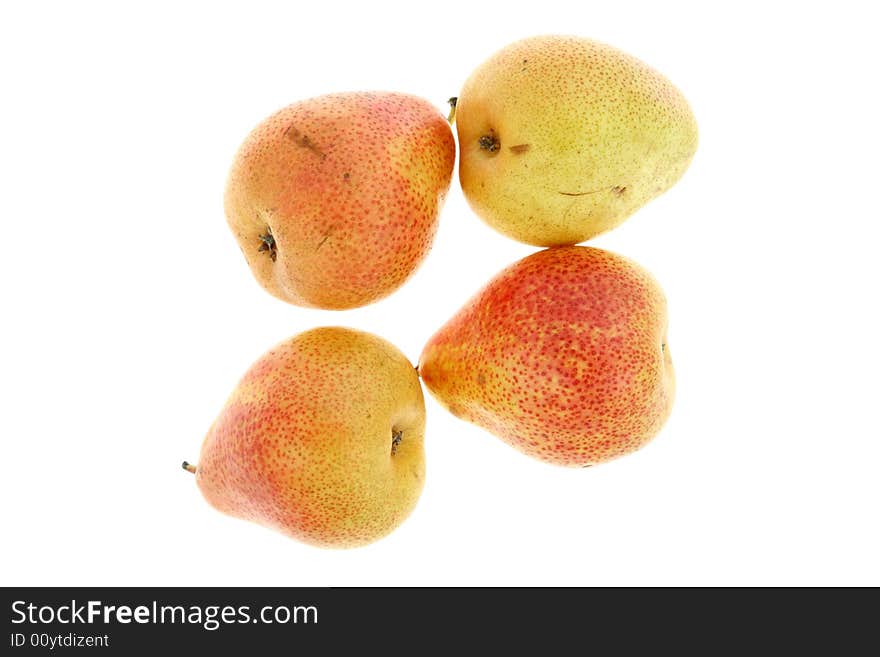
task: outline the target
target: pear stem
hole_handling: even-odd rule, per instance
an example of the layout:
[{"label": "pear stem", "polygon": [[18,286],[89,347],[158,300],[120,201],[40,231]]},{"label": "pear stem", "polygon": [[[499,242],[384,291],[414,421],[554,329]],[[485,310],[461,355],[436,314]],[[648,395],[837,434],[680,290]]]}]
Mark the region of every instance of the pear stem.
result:
[{"label": "pear stem", "polygon": [[457,103],[458,97],[452,97],[447,101],[450,106],[450,111],[448,115],[447,119],[450,125],[454,125],[456,110]]},{"label": "pear stem", "polygon": [[182,466],[182,468],[188,472],[193,473],[193,475],[196,471],[196,466],[187,462],[188,461],[183,461]]}]

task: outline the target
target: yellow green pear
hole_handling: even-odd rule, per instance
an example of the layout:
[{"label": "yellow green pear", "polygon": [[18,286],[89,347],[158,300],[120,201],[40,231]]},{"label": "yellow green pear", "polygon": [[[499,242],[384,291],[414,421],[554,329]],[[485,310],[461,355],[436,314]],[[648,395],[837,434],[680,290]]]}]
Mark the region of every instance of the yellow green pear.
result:
[{"label": "yellow green pear", "polygon": [[582,242],[616,226],[680,179],[697,149],[698,127],[685,97],[668,79],[637,59],[613,47],[584,38],[568,36],[540,36],[514,42],[493,55],[473,72],[460,91],[455,112],[460,148],[460,182],[466,198],[476,213],[493,228],[518,241],[541,246],[569,245]]},{"label": "yellow green pear", "polygon": [[254,363],[241,380],[206,435],[197,466],[184,462],[184,468],[194,473],[200,492],[213,507],[227,514],[260,524],[312,545],[342,548],[364,545],[387,535],[403,522],[415,506],[423,487],[425,471],[423,441],[425,425],[424,399],[416,369],[396,347],[375,335],[344,328],[328,327],[307,331],[275,346]]}]

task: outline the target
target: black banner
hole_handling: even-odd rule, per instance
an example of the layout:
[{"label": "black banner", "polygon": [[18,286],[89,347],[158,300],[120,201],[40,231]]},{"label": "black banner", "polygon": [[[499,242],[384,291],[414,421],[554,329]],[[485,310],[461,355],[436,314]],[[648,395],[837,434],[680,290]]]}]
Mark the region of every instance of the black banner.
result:
[{"label": "black banner", "polygon": [[871,645],[875,640],[868,635],[877,613],[876,591],[865,591],[873,601],[863,605],[854,591],[827,590],[495,589],[143,588],[3,588],[4,654],[39,653],[89,649],[104,654],[136,654],[157,650],[242,651],[244,655],[261,648],[283,648],[291,654],[307,648],[330,654],[341,648],[381,649],[382,654],[409,654],[442,647],[468,654],[480,647],[496,651],[502,646],[522,647],[526,641],[544,649],[542,654],[555,654],[566,648],[604,645],[624,654],[638,648],[701,649],[705,655],[732,648],[761,652],[771,647],[789,653],[793,646],[806,642],[813,650],[825,646],[838,655],[845,646]]}]

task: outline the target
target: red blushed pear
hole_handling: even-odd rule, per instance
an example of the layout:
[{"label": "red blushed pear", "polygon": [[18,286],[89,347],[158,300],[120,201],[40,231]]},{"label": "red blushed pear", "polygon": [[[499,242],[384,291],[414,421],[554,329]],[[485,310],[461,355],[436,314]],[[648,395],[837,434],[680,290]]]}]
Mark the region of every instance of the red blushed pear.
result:
[{"label": "red blushed pear", "polygon": [[572,246],[542,250],[510,266],[495,277],[428,341],[421,356],[419,370],[423,381],[434,396],[454,414],[485,429],[526,454],[551,464],[588,467],[640,449],[659,432],[670,412],[674,394],[674,375],[666,336],[667,312],[664,294],[652,276],[635,262],[602,249]]},{"label": "red blushed pear", "polygon": [[425,473],[423,441],[425,425],[424,399],[416,370],[401,352],[388,342],[370,334],[343,328],[319,328],[302,333],[274,347],[253,364],[231,395],[204,440],[198,465],[182,464],[194,475],[205,500],[222,512],[275,529],[302,542],[324,547],[352,547],[366,544],[385,536],[399,526],[414,508],[422,490]]},{"label": "red blushed pear", "polygon": [[451,180],[455,157],[455,143],[448,121],[435,107],[420,98],[398,93],[362,92],[325,95],[295,103],[273,114],[256,127],[241,146],[230,171],[225,194],[226,218],[257,281],[272,295],[295,305],[332,309],[352,308],[374,302],[399,288],[416,269],[431,247],[440,211]]}]

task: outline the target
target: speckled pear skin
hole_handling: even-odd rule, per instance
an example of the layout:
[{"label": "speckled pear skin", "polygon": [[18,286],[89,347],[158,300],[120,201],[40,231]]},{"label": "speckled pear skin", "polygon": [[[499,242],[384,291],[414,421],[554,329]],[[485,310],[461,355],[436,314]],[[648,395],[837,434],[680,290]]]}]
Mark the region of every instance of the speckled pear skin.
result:
[{"label": "speckled pear skin", "polygon": [[464,194],[474,211],[493,228],[518,241],[541,246],[567,245],[582,242],[616,226],[680,179],[696,151],[698,140],[697,124],[685,97],[669,80],[637,59],[605,44],[578,37],[542,36],[514,42],[493,55],[470,75],[457,100],[456,119],[460,148],[459,177]]},{"label": "speckled pear skin", "polygon": [[425,425],[424,400],[416,369],[393,345],[371,334],[343,328],[319,328],[302,333],[274,347],[253,364],[237,386],[205,438],[194,476],[207,502],[224,513],[264,525],[311,545],[342,548],[364,545],[385,536],[402,523],[415,506],[423,486],[425,471],[423,441]]},{"label": "speckled pear skin", "polygon": [[360,92],[325,95],[295,103],[273,114],[254,129],[241,146],[230,171],[225,194],[226,218],[257,281],[273,295],[295,305],[331,309],[347,309],[371,303],[393,292],[407,280],[429,252],[437,227],[438,216],[450,184],[455,158],[455,142],[447,119],[427,101],[405,94],[381,92]]},{"label": "speckled pear skin", "polygon": [[589,247],[570,246],[542,250],[511,265],[495,277],[427,342],[420,359],[420,376],[432,394],[456,416],[480,426],[526,454],[555,465],[588,467],[638,450],[659,432],[670,412],[674,394],[674,374],[666,337],[667,315],[664,293],[650,274],[632,261],[607,251]]}]

